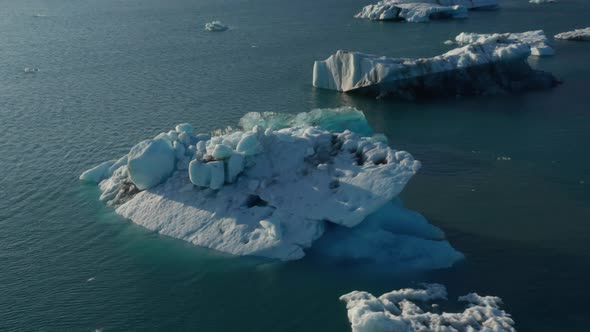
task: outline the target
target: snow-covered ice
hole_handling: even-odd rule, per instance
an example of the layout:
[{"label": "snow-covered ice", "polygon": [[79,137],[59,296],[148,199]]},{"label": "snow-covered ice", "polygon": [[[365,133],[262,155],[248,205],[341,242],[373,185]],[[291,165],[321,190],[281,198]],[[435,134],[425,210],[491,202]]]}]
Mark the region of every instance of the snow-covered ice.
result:
[{"label": "snow-covered ice", "polygon": [[81,174],[82,180],[98,183],[102,191],[101,199],[116,207],[117,213],[149,229],[205,247],[236,255],[253,255],[289,260],[303,258],[305,249],[325,234],[325,239],[318,248],[318,254],[336,258],[366,259],[417,268],[440,268],[449,266],[464,257],[447,243],[441,230],[429,224],[420,214],[407,210],[395,198],[421,166],[409,153],[391,149],[383,135],[374,135],[362,113],[352,108],[316,110],[296,115],[268,113],[248,113],[240,120],[240,130],[228,130],[217,135],[196,135],[186,126],[179,126],[175,130],[157,135],[155,139],[143,141],[120,160],[103,163]]},{"label": "snow-covered ice", "polygon": [[213,21],[205,24],[205,30],[213,32],[219,32],[224,31],[228,29],[229,28],[220,21]]},{"label": "snow-covered ice", "polygon": [[[424,284],[422,288],[414,289],[410,288],[397,290],[376,297],[368,292],[360,291],[354,291],[340,297],[346,304],[349,319],[353,332],[385,332],[444,331],[515,332],[514,322],[510,315],[500,308],[502,301],[499,297],[491,296],[482,296],[472,293],[459,297],[458,301],[467,303],[467,308],[462,312],[455,313],[449,312],[429,312],[427,303],[438,300],[446,300],[447,296],[446,288],[439,284]],[[431,308],[438,308],[438,304],[432,304]]]},{"label": "snow-covered ice", "polygon": [[463,32],[454,38],[459,45],[464,45],[476,43],[501,43],[505,44],[512,43],[523,43],[528,45],[531,50],[531,55],[538,56],[545,56],[554,55],[555,52],[553,48],[550,44],[543,30],[537,30],[533,31],[529,31],[520,33],[498,33],[484,34]]},{"label": "snow-covered ice", "polygon": [[355,52],[338,51],[325,60],[315,62],[313,70],[313,87],[329,89],[345,92],[355,90],[359,92],[376,95],[380,97],[389,96],[406,99],[425,98],[440,96],[491,94],[503,92],[515,92],[552,87],[559,83],[551,74],[532,69],[526,61],[531,52],[530,45],[502,39],[485,39],[451,50],[444,54],[430,58],[391,58]]},{"label": "snow-covered ice", "polygon": [[554,37],[557,39],[571,40],[578,41],[590,41],[590,27],[589,27],[581,29],[577,29],[573,31],[565,32],[557,34]]},{"label": "snow-covered ice", "polygon": [[356,18],[363,18],[373,20],[404,20],[410,22],[425,22],[437,18],[466,18],[468,9],[496,8],[498,5],[498,0],[384,0],[374,4],[365,6],[360,12],[355,15]]}]

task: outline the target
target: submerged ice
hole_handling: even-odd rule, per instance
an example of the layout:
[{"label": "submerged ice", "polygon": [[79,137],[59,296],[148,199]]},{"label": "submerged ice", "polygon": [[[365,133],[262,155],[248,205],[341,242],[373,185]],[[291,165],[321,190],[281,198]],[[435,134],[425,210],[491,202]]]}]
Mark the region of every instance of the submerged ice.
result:
[{"label": "submerged ice", "polygon": [[79,179],[98,183],[102,191],[101,199],[116,207],[117,213],[149,229],[205,247],[236,255],[253,255],[289,260],[301,258],[314,241],[323,238],[318,248],[321,255],[340,258],[365,259],[417,268],[446,268],[463,257],[445,241],[443,231],[429,224],[420,214],[405,209],[395,198],[421,166],[408,152],[391,149],[383,135],[374,135],[361,111],[351,108],[318,110],[292,115],[269,113],[249,113],[240,120],[240,130],[228,130],[211,135],[205,134],[194,135],[191,125],[183,124],[150,140],[142,141],[120,159],[103,163],[83,173]]},{"label": "submerged ice", "polygon": [[428,304],[437,300],[446,300],[447,296],[446,288],[439,284],[424,284],[423,288],[413,289],[412,288],[396,290],[377,297],[367,292],[361,291],[354,291],[339,298],[346,303],[349,319],[353,332],[374,332],[447,331],[476,331],[499,332],[515,332],[513,319],[505,311],[500,309],[501,299],[494,296],[481,296],[473,292],[457,299],[461,302],[467,302],[467,308],[462,312],[455,313],[449,312],[438,312],[436,304]]}]

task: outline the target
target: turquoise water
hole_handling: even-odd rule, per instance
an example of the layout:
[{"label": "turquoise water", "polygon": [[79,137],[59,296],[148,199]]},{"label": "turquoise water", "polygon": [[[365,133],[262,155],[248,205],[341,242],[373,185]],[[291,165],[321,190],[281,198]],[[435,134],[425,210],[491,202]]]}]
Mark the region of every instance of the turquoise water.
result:
[{"label": "turquoise water", "polygon": [[[469,20],[432,22],[427,24],[379,23],[352,19],[352,15],[369,1],[323,0],[319,1],[57,0],[2,1],[0,15],[0,281],[0,331],[123,331],[144,330],[255,331],[349,331],[344,305],[337,297],[354,289],[379,293],[425,281],[445,283],[452,298],[470,291],[502,296],[520,331],[582,331],[586,327],[590,264],[590,176],[588,95],[590,43],[556,41],[557,56],[534,61],[534,66],[554,72],[565,83],[554,90],[523,95],[413,103],[381,101],[311,88],[312,60],[323,59],[339,48],[393,56],[432,56],[449,48],[441,42],[463,31],[486,32],[520,31],[543,28],[548,35],[590,25],[590,3],[584,0],[564,0],[554,5],[530,5],[526,0],[502,1],[502,11],[471,13]],[[401,196],[407,206],[425,214],[431,222],[445,230],[451,243],[466,255],[466,261],[449,270],[409,274],[388,266],[380,270],[330,264],[313,256],[287,264],[226,256],[152,233],[123,220],[99,201],[97,187],[82,184],[76,179],[84,169],[126,153],[131,145],[181,122],[190,122],[200,131],[234,124],[249,111],[302,112],[318,107],[347,106],[361,108],[376,131],[386,133],[395,147],[412,152],[425,165]],[[220,19],[232,28],[224,33],[205,33],[202,28],[205,22]],[[25,68],[40,68],[38,73],[23,73]]]}]

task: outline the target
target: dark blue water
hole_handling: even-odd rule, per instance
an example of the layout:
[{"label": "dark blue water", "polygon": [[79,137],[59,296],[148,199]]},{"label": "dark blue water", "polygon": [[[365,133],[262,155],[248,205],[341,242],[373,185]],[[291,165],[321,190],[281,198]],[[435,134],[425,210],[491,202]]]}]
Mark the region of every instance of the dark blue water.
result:
[{"label": "dark blue water", "polygon": [[[590,25],[590,3],[584,0],[563,0],[554,5],[533,5],[524,0],[502,1],[502,11],[472,13],[468,20],[431,22],[427,24],[379,23],[352,19],[352,15],[369,1],[197,0],[2,0],[0,19],[0,331],[131,331],[169,330],[228,331],[348,331],[345,307],[338,296],[355,289],[379,293],[425,281],[446,283],[452,298],[470,291],[502,296],[520,331],[584,331],[588,315],[586,305],[590,298],[590,222],[590,119],[588,101],[590,43],[555,41],[556,56],[533,61],[536,67],[554,72],[565,83],[554,90],[521,95],[412,103],[381,101],[311,88],[312,60],[324,59],[339,48],[393,56],[431,56],[449,49],[442,42],[463,31],[498,32],[544,29],[548,35]],[[302,112],[318,107],[349,106],[362,108],[374,129],[387,134],[394,146],[410,151],[425,165],[401,196],[408,207],[423,212],[432,222],[444,229],[453,245],[467,255],[466,261],[451,269],[410,275],[391,267],[367,270],[352,266],[337,266],[314,259],[313,254],[300,262],[282,263],[229,257],[154,234],[121,219],[99,201],[97,187],[81,184],[76,178],[86,168],[123,154],[136,142],[185,121],[204,131],[235,124],[242,115],[249,111]],[[202,25],[218,18],[232,27],[225,33],[204,33]],[[37,73],[23,73],[25,68],[40,68]]]}]

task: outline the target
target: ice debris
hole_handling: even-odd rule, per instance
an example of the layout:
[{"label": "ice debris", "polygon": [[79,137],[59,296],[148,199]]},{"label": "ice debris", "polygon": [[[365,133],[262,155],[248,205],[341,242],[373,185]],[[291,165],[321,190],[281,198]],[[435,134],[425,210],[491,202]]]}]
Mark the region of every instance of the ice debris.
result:
[{"label": "ice debris", "polygon": [[560,39],[578,41],[590,41],[590,27],[586,27],[588,28],[579,29],[575,29],[574,31],[565,32],[557,34],[554,36],[556,39]]},{"label": "ice debris", "polygon": [[[462,312],[455,313],[449,312],[440,313],[428,311],[427,303],[437,300],[446,300],[447,296],[446,288],[439,284],[424,284],[422,288],[415,289],[411,288],[396,290],[376,297],[365,291],[354,291],[339,298],[346,303],[349,319],[353,332],[386,332],[452,331],[515,332],[514,322],[510,315],[500,308],[502,301],[499,297],[491,296],[481,296],[473,292],[457,299],[461,302],[467,302],[467,308]],[[438,305],[434,304],[429,307],[438,310]]]}]

